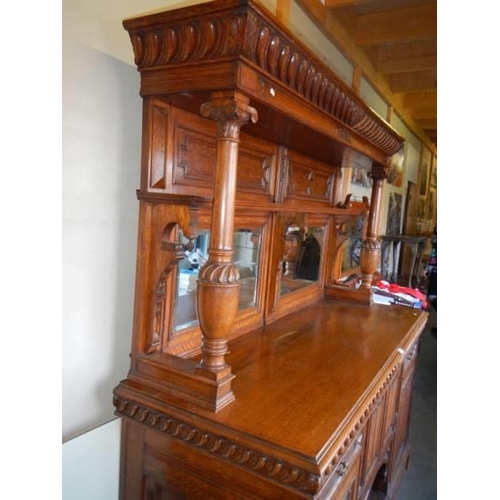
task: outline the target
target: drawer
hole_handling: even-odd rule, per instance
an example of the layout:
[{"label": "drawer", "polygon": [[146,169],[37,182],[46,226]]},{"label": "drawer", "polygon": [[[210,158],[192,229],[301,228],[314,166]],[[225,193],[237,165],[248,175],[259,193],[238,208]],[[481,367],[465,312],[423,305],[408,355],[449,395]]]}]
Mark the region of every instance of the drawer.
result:
[{"label": "drawer", "polygon": [[403,370],[402,375],[404,379],[416,362],[417,357],[418,353],[419,343],[419,338],[409,348],[404,355],[403,364]]},{"label": "drawer", "polygon": [[362,448],[363,436],[361,432],[355,439],[336,466],[322,490],[318,498],[324,499],[343,498],[347,495],[347,498],[354,500],[357,496],[357,489],[359,480],[361,452]]}]

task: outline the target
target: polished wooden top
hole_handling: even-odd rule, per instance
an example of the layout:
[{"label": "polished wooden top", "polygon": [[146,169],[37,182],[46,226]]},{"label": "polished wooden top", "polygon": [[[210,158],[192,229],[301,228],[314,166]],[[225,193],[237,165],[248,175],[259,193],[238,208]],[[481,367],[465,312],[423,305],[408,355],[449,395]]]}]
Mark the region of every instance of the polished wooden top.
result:
[{"label": "polished wooden top", "polygon": [[233,386],[237,401],[210,417],[237,430],[312,457],[318,457],[326,443],[332,440],[334,431],[340,428],[344,419],[360,405],[365,394],[393,360],[398,348],[405,344],[425,322],[427,314],[420,310],[395,306],[375,305],[371,307],[350,305],[325,300],[292,314],[267,327],[255,331],[231,343],[227,359],[236,375]]},{"label": "polished wooden top", "polygon": [[[171,399],[171,405],[158,384],[157,391],[133,381],[126,381],[122,388],[127,392],[120,395],[130,401],[135,400],[134,393],[138,388],[148,401],[148,407],[194,428],[245,447],[312,471],[322,469],[332,461],[332,455],[347,438],[360,428],[360,418],[388,376],[424,327],[427,319],[426,311],[399,306],[374,305],[370,307],[322,299],[316,303],[230,342],[227,359],[236,377],[232,383],[236,400],[216,413]],[[175,363],[181,360],[158,353],[149,358]]]}]

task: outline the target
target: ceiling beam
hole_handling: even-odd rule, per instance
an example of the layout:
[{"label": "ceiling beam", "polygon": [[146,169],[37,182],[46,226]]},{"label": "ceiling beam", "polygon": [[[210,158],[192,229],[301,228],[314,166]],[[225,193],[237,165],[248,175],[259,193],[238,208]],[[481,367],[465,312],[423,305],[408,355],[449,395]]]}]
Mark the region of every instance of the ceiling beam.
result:
[{"label": "ceiling beam", "polygon": [[399,115],[405,124],[422,142],[429,149],[435,154],[437,154],[436,148],[417,123],[413,120],[408,112],[403,106],[404,95],[394,93],[389,86],[386,79],[377,73],[372,63],[366,53],[357,47],[353,40],[351,35],[338,20],[332,12],[328,9],[318,0],[296,0],[298,4],[305,12],[315,24],[320,31],[334,44],[355,67],[359,65],[365,77],[384,99],[388,105],[393,107],[395,112]]},{"label": "ceiling beam", "polygon": [[430,130],[437,129],[437,118],[433,119],[423,119],[416,121],[422,130]]},{"label": "ceiling beam", "polygon": [[322,3],[328,8],[340,8],[354,6],[371,2],[375,1],[373,0],[323,0]]},{"label": "ceiling beam", "polygon": [[433,128],[435,129],[425,129],[426,134],[428,135],[430,139],[433,143],[437,143],[437,128]]},{"label": "ceiling beam", "polygon": [[389,76],[389,80],[391,91],[397,93],[402,92],[425,91],[432,91],[437,90],[437,69],[427,70],[419,72],[396,73]]},{"label": "ceiling beam", "polygon": [[383,61],[376,61],[376,70],[382,74],[390,74],[410,72],[437,68],[437,54],[424,56],[416,56],[400,59],[390,59]]},{"label": "ceiling beam", "polygon": [[358,16],[354,35],[356,43],[361,46],[379,45],[389,43],[437,38],[437,10],[435,4],[430,4],[373,13]]},{"label": "ceiling beam", "polygon": [[437,106],[436,108],[430,107],[424,107],[426,108],[421,108],[415,109],[411,111],[411,115],[414,120],[418,122],[421,120],[436,119],[437,119]]},{"label": "ceiling beam", "polygon": [[403,72],[419,71],[437,68],[437,39],[414,42],[398,43],[387,45],[363,47],[363,49],[369,56],[374,66],[378,72],[385,75]]},{"label": "ceiling beam", "polygon": [[383,61],[395,59],[403,59],[421,56],[428,56],[437,54],[437,38],[430,40],[424,40],[385,45],[381,45],[374,48],[378,60]]},{"label": "ceiling beam", "polygon": [[285,24],[287,23],[289,18],[290,6],[291,0],[277,0],[276,5],[276,15],[279,20]]},{"label": "ceiling beam", "polygon": [[437,90],[432,91],[410,92],[404,94],[404,98],[403,105],[405,109],[409,108],[426,107],[437,107]]}]

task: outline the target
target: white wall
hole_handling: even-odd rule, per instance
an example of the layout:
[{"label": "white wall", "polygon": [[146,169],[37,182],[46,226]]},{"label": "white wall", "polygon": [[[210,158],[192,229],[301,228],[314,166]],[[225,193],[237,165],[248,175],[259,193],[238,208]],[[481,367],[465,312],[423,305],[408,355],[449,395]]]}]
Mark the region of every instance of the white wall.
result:
[{"label": "white wall", "polygon": [[119,448],[121,425],[121,419],[116,419],[110,422],[63,444],[62,449],[62,499],[67,500],[113,500],[118,499],[119,481]]},{"label": "white wall", "polygon": [[359,96],[368,106],[384,120],[386,120],[388,107],[385,101],[370,84],[363,76],[360,80]]},{"label": "white wall", "polygon": [[126,376],[130,349],[137,225],[137,203],[134,193],[139,184],[139,165],[141,122],[141,103],[138,97],[138,75],[133,68],[103,53],[66,39],[63,48],[63,352],[63,441],[113,418],[112,389],[120,379]]},{"label": "white wall", "polygon": [[128,35],[121,26],[121,20],[133,12],[139,13],[153,6],[138,0],[134,2],[79,2],[66,0],[63,9],[63,100],[62,129],[63,151],[62,165],[63,237],[62,436],[64,441],[113,419],[112,390],[127,373],[130,353],[138,208],[135,192],[139,185],[141,118],[142,103],[139,94],[139,75],[132,63],[133,57]]},{"label": "white wall", "polygon": [[63,104],[62,127],[63,150],[62,171],[63,206],[63,279],[62,436],[65,441],[113,419],[112,390],[128,372],[131,337],[138,207],[135,192],[139,185],[140,151],[142,101],[139,95],[139,75],[133,62],[133,52],[128,34],[122,27],[122,19],[150,11],[196,3],[153,0],[123,0],[119,2],[94,0],[63,0]]}]

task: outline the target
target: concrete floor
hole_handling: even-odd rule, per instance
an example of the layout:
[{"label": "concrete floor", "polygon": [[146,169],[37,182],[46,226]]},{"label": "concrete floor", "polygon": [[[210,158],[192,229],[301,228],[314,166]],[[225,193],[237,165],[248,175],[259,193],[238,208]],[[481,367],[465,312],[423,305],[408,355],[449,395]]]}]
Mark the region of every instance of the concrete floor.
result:
[{"label": "concrete floor", "polygon": [[437,498],[437,334],[431,331],[432,327],[437,327],[437,312],[431,310],[428,322],[424,331],[422,337],[414,384],[409,438],[412,446],[409,467],[402,479],[397,495],[397,500],[432,500]]}]

